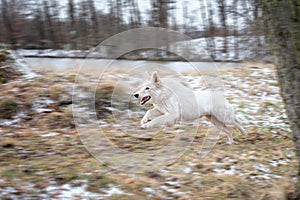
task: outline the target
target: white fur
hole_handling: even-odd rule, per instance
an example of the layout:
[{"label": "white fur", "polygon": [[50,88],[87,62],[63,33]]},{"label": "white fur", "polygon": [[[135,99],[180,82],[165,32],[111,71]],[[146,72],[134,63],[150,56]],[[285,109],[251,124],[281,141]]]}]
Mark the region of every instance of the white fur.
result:
[{"label": "white fur", "polygon": [[153,108],[147,111],[141,122],[141,128],[148,128],[156,126],[165,125],[171,126],[180,121],[191,121],[199,118],[205,116],[219,129],[225,132],[228,138],[228,143],[233,143],[232,132],[225,124],[232,125],[237,127],[241,133],[245,133],[245,131],[235,116],[233,107],[229,104],[222,93],[217,91],[211,91],[203,90],[195,91],[179,82],[179,81],[172,78],[159,78],[156,71],[152,76],[150,81],[141,86],[134,95],[137,98],[141,101],[145,97],[152,97],[145,104],[149,102],[153,104]]}]

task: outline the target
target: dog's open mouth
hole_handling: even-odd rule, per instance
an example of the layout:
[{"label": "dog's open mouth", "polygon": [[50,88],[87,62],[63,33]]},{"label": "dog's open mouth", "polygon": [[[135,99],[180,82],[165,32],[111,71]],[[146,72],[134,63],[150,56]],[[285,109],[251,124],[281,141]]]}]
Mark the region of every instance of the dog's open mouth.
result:
[{"label": "dog's open mouth", "polygon": [[147,97],[143,97],[140,101],[141,105],[143,105],[151,99],[151,96],[145,96]]}]

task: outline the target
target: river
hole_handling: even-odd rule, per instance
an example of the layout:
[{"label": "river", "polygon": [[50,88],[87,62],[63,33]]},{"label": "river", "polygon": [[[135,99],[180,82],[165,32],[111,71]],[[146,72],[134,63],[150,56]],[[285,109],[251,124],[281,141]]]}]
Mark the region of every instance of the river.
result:
[{"label": "river", "polygon": [[210,62],[194,62],[172,61],[157,61],[135,60],[120,60],[98,59],[92,59],[70,58],[34,58],[28,57],[24,58],[28,65],[32,67],[34,70],[41,71],[45,70],[48,71],[60,72],[69,71],[78,71],[79,68],[81,72],[97,72],[107,70],[118,70],[133,71],[138,69],[143,70],[151,71],[155,68],[163,68],[174,71],[178,73],[189,72],[197,70],[202,71],[213,71],[219,68],[230,68],[243,67],[243,63],[226,62],[222,63]]}]

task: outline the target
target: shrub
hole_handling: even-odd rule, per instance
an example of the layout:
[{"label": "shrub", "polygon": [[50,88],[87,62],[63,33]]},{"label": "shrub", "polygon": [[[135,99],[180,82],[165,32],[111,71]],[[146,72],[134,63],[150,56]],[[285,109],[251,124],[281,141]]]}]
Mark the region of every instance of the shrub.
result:
[{"label": "shrub", "polygon": [[0,118],[5,119],[9,119],[13,117],[17,112],[19,105],[15,100],[11,99],[0,99]]},{"label": "shrub", "polygon": [[0,63],[5,61],[9,59],[9,52],[5,49],[4,49],[0,51]]},{"label": "shrub", "polygon": [[10,80],[14,79],[20,75],[22,74],[17,70],[15,64],[14,66],[13,61],[9,56],[9,52],[6,50],[1,50],[0,53],[0,83],[6,83]]}]

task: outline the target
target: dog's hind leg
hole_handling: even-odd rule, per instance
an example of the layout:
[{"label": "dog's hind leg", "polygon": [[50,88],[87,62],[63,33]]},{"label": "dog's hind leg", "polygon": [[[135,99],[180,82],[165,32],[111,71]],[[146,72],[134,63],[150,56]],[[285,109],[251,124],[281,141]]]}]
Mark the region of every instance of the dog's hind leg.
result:
[{"label": "dog's hind leg", "polygon": [[236,117],[233,122],[233,125],[237,127],[239,131],[243,134],[247,134],[247,133],[243,127],[242,126],[240,122]]},{"label": "dog's hind leg", "polygon": [[234,142],[232,134],[232,132],[224,123],[219,120],[214,116],[211,116],[210,119],[213,124],[220,130],[226,133],[228,140],[228,142],[229,144],[233,144]]}]

